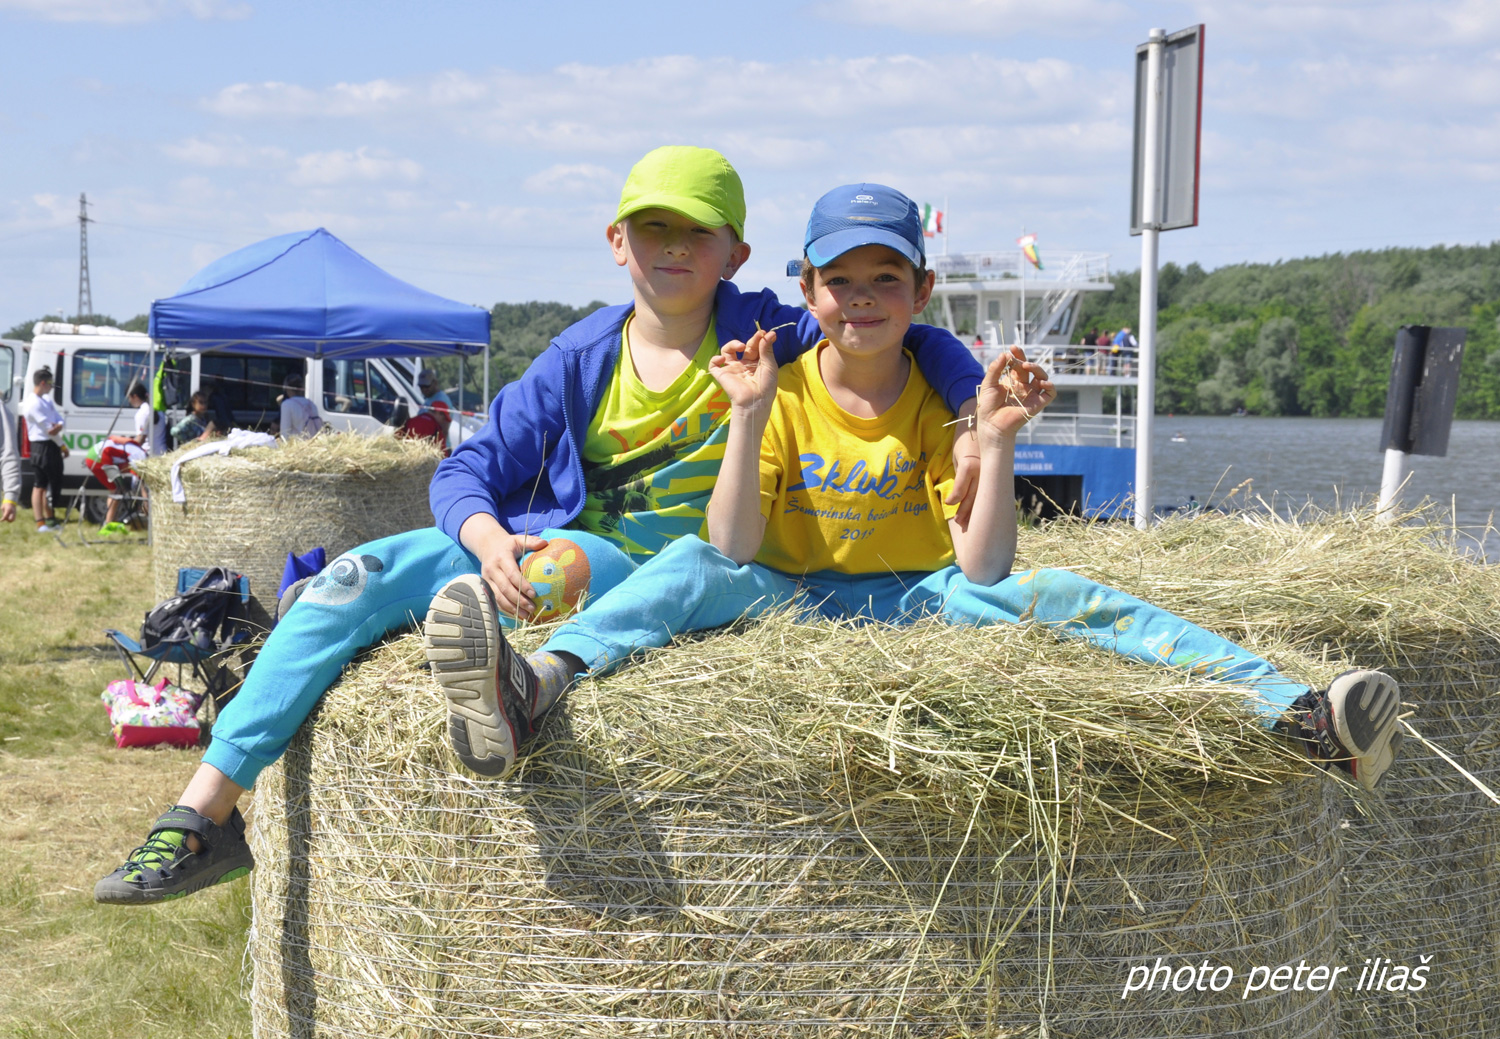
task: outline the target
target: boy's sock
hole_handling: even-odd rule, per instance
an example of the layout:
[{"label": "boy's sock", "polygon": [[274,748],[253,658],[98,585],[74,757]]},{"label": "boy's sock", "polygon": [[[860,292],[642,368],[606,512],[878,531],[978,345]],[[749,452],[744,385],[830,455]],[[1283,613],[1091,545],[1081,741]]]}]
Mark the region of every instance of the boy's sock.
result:
[{"label": "boy's sock", "polygon": [[534,721],[544,715],[573,683],[576,676],[584,672],[585,668],[581,660],[572,654],[541,651],[529,654],[526,658],[539,680],[531,716]]}]

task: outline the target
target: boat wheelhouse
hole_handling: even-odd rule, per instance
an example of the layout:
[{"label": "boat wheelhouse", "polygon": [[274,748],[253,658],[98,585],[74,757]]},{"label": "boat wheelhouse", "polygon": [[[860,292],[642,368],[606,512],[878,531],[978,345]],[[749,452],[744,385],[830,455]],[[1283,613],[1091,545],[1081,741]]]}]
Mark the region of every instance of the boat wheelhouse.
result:
[{"label": "boat wheelhouse", "polygon": [[[1135,467],[1135,417],[1123,411],[1123,396],[1138,385],[1134,354],[1078,345],[1078,316],[1085,293],[1111,291],[1107,253],[1048,253],[1044,269],[1035,268],[1019,250],[949,254],[928,257],[936,276],[933,298],[922,318],[948,328],[969,344],[980,362],[988,365],[1004,347],[1021,342],[1028,359],[1047,369],[1058,392],[1057,399],[1019,433],[1015,461],[1017,492],[1028,510],[1042,517],[1064,513],[1103,518],[1128,515]],[[1112,413],[1105,411],[1105,391],[1113,391]]]}]

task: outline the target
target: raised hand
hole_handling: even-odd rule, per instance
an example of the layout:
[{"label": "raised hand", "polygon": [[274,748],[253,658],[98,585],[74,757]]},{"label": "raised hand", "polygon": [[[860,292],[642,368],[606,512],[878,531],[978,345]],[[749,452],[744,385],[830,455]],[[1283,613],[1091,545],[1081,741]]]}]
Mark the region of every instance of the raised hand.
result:
[{"label": "raised hand", "polygon": [[1025,423],[1055,399],[1056,391],[1045,370],[1035,363],[1027,361],[1021,346],[1013,346],[989,365],[979,390],[977,416],[978,430],[981,437],[1014,436]]},{"label": "raised hand", "polygon": [[747,343],[732,341],[724,345],[720,353],[709,360],[709,373],[723,389],[733,408],[753,411],[768,410],[775,397],[777,382],[777,366],[774,354],[776,331],[757,331]]}]

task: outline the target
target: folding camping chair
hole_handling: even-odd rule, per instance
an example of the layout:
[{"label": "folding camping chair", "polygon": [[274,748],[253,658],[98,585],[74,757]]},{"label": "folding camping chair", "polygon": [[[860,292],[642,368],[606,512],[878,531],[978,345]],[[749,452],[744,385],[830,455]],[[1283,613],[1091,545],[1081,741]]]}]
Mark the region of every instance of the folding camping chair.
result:
[{"label": "folding camping chair", "polygon": [[[235,630],[225,644],[206,649],[189,642],[173,642],[146,649],[134,638],[118,630],[106,629],[105,633],[114,645],[127,669],[128,675],[148,684],[163,663],[177,664],[179,685],[181,685],[182,670],[185,664],[201,684],[204,693],[213,693],[216,703],[220,696],[214,691],[221,669],[210,659],[227,646],[249,640],[249,633],[242,627]],[[189,591],[207,572],[207,568],[179,568],[176,593],[179,597]],[[242,575],[234,575],[237,579],[234,590],[228,593],[236,598],[242,608],[250,601],[249,579]],[[151,662],[144,670],[138,658],[144,658]]]}]

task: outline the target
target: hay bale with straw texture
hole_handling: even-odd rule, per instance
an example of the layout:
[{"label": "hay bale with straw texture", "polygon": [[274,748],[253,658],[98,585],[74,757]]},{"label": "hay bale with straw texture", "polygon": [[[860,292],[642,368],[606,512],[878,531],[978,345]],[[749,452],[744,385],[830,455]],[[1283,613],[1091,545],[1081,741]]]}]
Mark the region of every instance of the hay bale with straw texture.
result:
[{"label": "hay bale with straw texture", "polygon": [[[258,1036],[853,1036],[1033,1036],[1131,1036],[1329,1036],[1336,1014],[1328,992],[1241,993],[1255,965],[1336,962],[1338,858],[1334,785],[1265,733],[1231,688],[1129,663],[1033,629],[798,625],[782,616],[677,646],[570,693],[508,781],[484,781],[465,773],[445,743],[445,706],[412,636],[353,666],[256,792],[252,1003]],[[1173,966],[1228,965],[1236,981],[1222,989],[1121,994],[1131,969],[1162,957]],[[1287,660],[1322,679],[1337,666],[1287,653]],[[518,638],[533,647],[546,633],[532,629]]]},{"label": "hay bale with straw texture", "polygon": [[441,454],[428,440],[343,434],[329,434],[286,442],[276,448],[258,448],[189,460],[179,470],[188,500],[180,505],[170,499],[170,470],[179,453],[148,460],[137,467],[151,494],[152,576],[157,600],[174,595],[179,567],[225,566],[250,578],[252,621],[269,628],[288,552],[304,553],[321,544],[331,558],[365,542],[431,525],[427,490]]},{"label": "hay bale with straw texture", "polygon": [[[1293,522],[1271,516],[1207,516],[1162,524],[1144,532],[1112,525],[1056,524],[1029,533],[1023,543],[1024,565],[1065,565],[1102,582],[1122,588],[1261,652],[1290,643],[1311,656],[1342,658],[1387,670],[1399,680],[1414,728],[1492,789],[1500,790],[1500,571],[1460,553],[1457,538],[1432,509],[1414,512],[1393,525],[1378,523],[1369,509],[1335,516],[1308,510]],[[1344,993],[1340,1003],[1343,1035],[1368,1039],[1421,1034],[1455,1039],[1500,1033],[1500,809],[1429,747],[1408,737],[1397,765],[1385,776],[1375,809],[1351,802],[1345,809],[1349,824],[1339,829],[1350,870],[1341,907],[1342,961],[1357,967],[1376,957],[1413,968],[1430,956],[1429,984],[1419,993]]]}]

